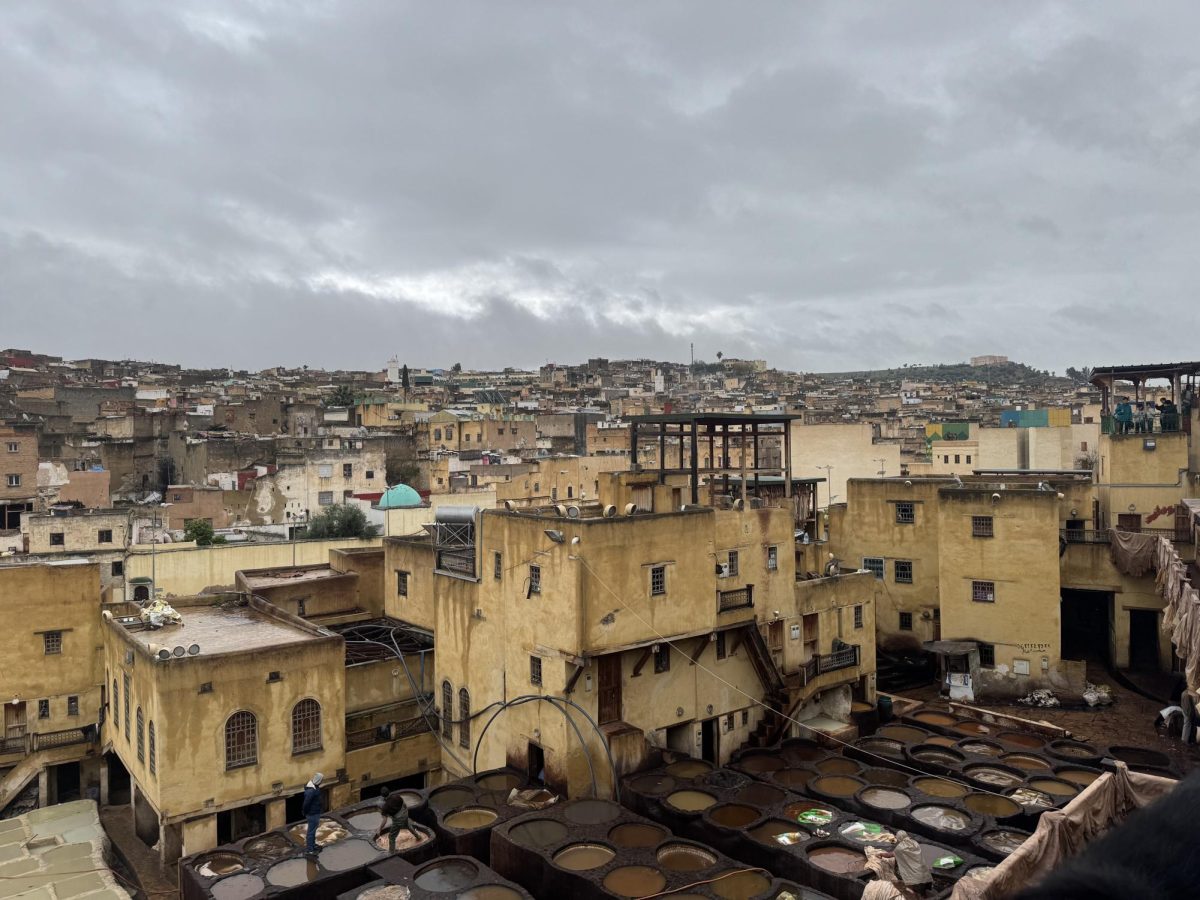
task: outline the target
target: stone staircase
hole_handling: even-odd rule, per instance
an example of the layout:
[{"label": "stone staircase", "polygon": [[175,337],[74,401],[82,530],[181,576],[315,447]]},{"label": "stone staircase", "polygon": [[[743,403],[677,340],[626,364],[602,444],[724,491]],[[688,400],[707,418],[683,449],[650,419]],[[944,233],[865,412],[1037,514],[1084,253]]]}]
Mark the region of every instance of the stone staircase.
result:
[{"label": "stone staircase", "polygon": [[47,766],[76,761],[84,754],[85,747],[77,743],[40,749],[25,756],[0,779],[0,815],[39,774],[41,770]]}]

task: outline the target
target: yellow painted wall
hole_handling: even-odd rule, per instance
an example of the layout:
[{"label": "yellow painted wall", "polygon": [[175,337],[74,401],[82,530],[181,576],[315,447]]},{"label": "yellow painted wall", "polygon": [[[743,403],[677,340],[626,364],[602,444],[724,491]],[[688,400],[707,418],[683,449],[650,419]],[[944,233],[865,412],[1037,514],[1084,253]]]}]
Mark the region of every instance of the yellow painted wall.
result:
[{"label": "yellow painted wall", "polygon": [[826,478],[827,472],[821,467],[829,465],[834,467],[828,474],[831,482],[818,488],[818,506],[825,507],[829,502],[830,492],[835,496],[835,502],[847,500],[847,479],[874,477],[881,469],[880,458],[884,459],[882,466],[889,477],[900,473],[900,444],[896,442],[874,442],[871,423],[804,424],[798,421],[791,424],[791,451],[793,476],[797,478]]}]

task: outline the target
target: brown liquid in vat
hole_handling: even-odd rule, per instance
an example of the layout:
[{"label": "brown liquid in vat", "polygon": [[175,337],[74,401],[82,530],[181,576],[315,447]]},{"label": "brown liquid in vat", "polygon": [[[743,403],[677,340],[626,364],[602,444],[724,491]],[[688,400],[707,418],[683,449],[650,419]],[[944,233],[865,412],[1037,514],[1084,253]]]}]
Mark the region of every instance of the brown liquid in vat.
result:
[{"label": "brown liquid in vat", "polygon": [[694,778],[699,777],[713,770],[712,765],[705,761],[692,759],[687,759],[676,762],[666,767],[666,772],[677,777],[686,778]]},{"label": "brown liquid in vat", "polygon": [[1009,753],[1000,757],[998,761],[1010,766],[1026,771],[1048,771],[1051,767],[1049,763],[1038,757],[1029,754]]},{"label": "brown liquid in vat", "polygon": [[[327,818],[321,818],[318,824],[315,837],[316,844],[323,847],[343,839],[348,836],[349,832],[334,820]],[[291,827],[287,832],[294,842],[302,846],[306,845],[307,831],[307,823],[303,822]]]},{"label": "brown liquid in vat", "polygon": [[1088,745],[1077,742],[1064,741],[1053,744],[1049,749],[1060,756],[1077,759],[1093,758],[1099,755],[1098,751],[1094,748]]},{"label": "brown liquid in vat", "polygon": [[456,893],[468,886],[479,874],[478,867],[472,863],[461,859],[450,859],[436,862],[416,873],[414,880],[417,887],[436,893]]},{"label": "brown liquid in vat", "polygon": [[884,738],[867,738],[855,742],[856,747],[869,753],[893,759],[903,759],[903,746],[901,742]]},{"label": "brown liquid in vat", "polygon": [[631,783],[631,787],[636,791],[647,794],[661,794],[672,790],[676,784],[675,778],[662,774],[651,774],[636,778]]},{"label": "brown liquid in vat", "polygon": [[809,744],[795,744],[784,746],[781,751],[782,755],[787,759],[794,762],[809,762],[814,760],[821,759],[828,755],[828,752],[822,748]]},{"label": "brown liquid in vat", "polygon": [[865,856],[861,852],[845,848],[833,846],[814,848],[808,854],[809,862],[818,867],[836,874],[847,875],[857,874],[865,869]]},{"label": "brown liquid in vat", "polygon": [[832,757],[814,764],[817,771],[825,775],[856,775],[860,770],[860,766],[852,760],[841,757]]},{"label": "brown liquid in vat", "polygon": [[1057,779],[1043,778],[1036,778],[1029,781],[1030,787],[1056,797],[1068,797],[1073,796],[1079,792],[1076,786]]},{"label": "brown liquid in vat", "polygon": [[620,847],[626,849],[652,847],[668,837],[668,832],[664,829],[657,826],[639,823],[625,823],[617,826],[610,831],[608,837],[610,841]]},{"label": "brown liquid in vat", "polygon": [[515,826],[508,832],[511,838],[521,844],[532,847],[546,847],[564,840],[568,834],[568,828],[559,821],[550,819],[534,819]]},{"label": "brown liquid in vat", "polygon": [[520,780],[515,774],[502,772],[484,775],[477,778],[476,783],[483,789],[491,791],[508,791],[520,785]]},{"label": "brown liquid in vat", "polygon": [[886,725],[876,731],[875,736],[897,740],[907,743],[922,743],[930,736],[928,732],[914,727],[901,725]]},{"label": "brown liquid in vat", "polygon": [[1004,770],[984,765],[969,766],[964,769],[965,774],[983,783],[1000,787],[1013,787],[1020,783],[1020,777]]},{"label": "brown liquid in vat", "polygon": [[871,784],[897,788],[906,787],[909,777],[906,773],[892,769],[880,768],[871,768],[863,771],[859,777]]},{"label": "brown liquid in vat", "polygon": [[755,808],[740,804],[723,804],[712,808],[709,814],[712,821],[724,826],[734,828],[741,828],[760,817],[760,812]]},{"label": "brown liquid in vat", "polygon": [[957,739],[948,736],[940,735],[934,735],[925,740],[925,743],[937,746],[948,747],[954,747],[957,742]]},{"label": "brown liquid in vat", "polygon": [[1076,769],[1061,769],[1056,774],[1057,777],[1077,785],[1086,786],[1092,783],[1098,778],[1100,773],[1088,770]]},{"label": "brown liquid in vat", "polygon": [[319,873],[317,862],[311,859],[303,858],[295,858],[278,862],[266,872],[266,881],[274,886],[287,887],[305,884],[317,878]]},{"label": "brown liquid in vat", "polygon": [[210,889],[211,896],[216,900],[245,900],[256,896],[264,890],[266,886],[262,878],[256,875],[244,873],[225,878],[213,884]]},{"label": "brown liquid in vat", "polygon": [[469,830],[486,826],[496,821],[498,816],[495,810],[483,807],[467,807],[453,812],[444,818],[443,824],[447,827],[463,830]]},{"label": "brown liquid in vat", "polygon": [[844,776],[819,776],[810,782],[810,787],[815,790],[838,797],[851,796],[865,785],[859,780]]},{"label": "brown liquid in vat", "polygon": [[982,756],[995,757],[1000,755],[1004,752],[1003,748],[998,745],[985,741],[964,741],[957,745],[960,750],[964,752]]},{"label": "brown liquid in vat", "polygon": [[460,787],[448,787],[432,792],[429,796],[429,807],[438,812],[444,812],[472,802],[475,798],[471,790]]},{"label": "brown liquid in vat", "polygon": [[717,802],[713,795],[693,790],[675,791],[667,797],[667,802],[678,809],[690,812],[698,812],[708,808]]},{"label": "brown liquid in vat", "polygon": [[566,819],[576,824],[587,825],[603,824],[615,820],[620,813],[620,807],[608,801],[592,799],[578,801],[565,806],[563,813]]},{"label": "brown liquid in vat", "polygon": [[742,789],[735,797],[738,801],[758,807],[764,807],[773,805],[782,801],[785,796],[784,792],[767,784],[759,783],[754,783]]},{"label": "brown liquid in vat", "polygon": [[770,880],[758,872],[746,871],[737,871],[736,874],[731,874],[726,877],[721,877],[723,873],[713,876],[714,880],[712,884],[708,886],[711,891],[718,896],[730,900],[748,900],[762,893],[770,887]]},{"label": "brown liquid in vat", "polygon": [[952,726],[952,730],[964,734],[974,735],[990,733],[992,729],[984,723],[973,720],[963,720],[957,722]]},{"label": "brown liquid in vat", "polygon": [[278,859],[291,854],[295,849],[294,845],[281,835],[277,833],[268,833],[253,839],[243,845],[243,852],[248,856],[260,861]]},{"label": "brown liquid in vat", "polygon": [[814,774],[808,770],[796,768],[789,768],[773,773],[774,780],[783,785],[801,789],[805,787]]},{"label": "brown liquid in vat", "polygon": [[678,872],[694,872],[709,868],[716,863],[716,856],[701,848],[688,845],[670,844],[659,849],[656,855],[658,863],[665,869]]},{"label": "brown liquid in vat", "polygon": [[990,794],[972,793],[963,797],[962,802],[965,808],[972,812],[999,817],[1004,817],[1016,815],[1022,812],[1020,805],[1014,801],[1007,798]]},{"label": "brown liquid in vat", "polygon": [[[809,840],[809,834],[805,831],[799,829],[795,823],[779,819],[771,819],[751,829],[749,833],[752,837],[761,842],[769,845],[792,844]],[[780,836],[786,836],[784,840],[779,840]]]},{"label": "brown liquid in vat", "polygon": [[737,764],[747,772],[760,773],[779,770],[785,766],[784,761],[778,757],[762,754],[744,756]]},{"label": "brown liquid in vat", "polygon": [[1005,855],[1010,854],[1023,844],[1028,835],[1017,832],[1006,830],[996,830],[985,833],[980,840],[987,846]]},{"label": "brown liquid in vat", "polygon": [[960,784],[943,779],[935,778],[918,778],[913,783],[913,787],[930,796],[950,798],[963,796],[968,793],[968,788]]},{"label": "brown liquid in vat", "polygon": [[934,725],[945,726],[953,725],[956,721],[955,717],[948,714],[930,711],[919,712],[911,717],[915,720]]},{"label": "brown liquid in vat", "polygon": [[245,867],[240,856],[232,853],[213,853],[195,864],[195,872],[204,877],[211,878],[228,875],[242,871]]},{"label": "brown liquid in vat", "polygon": [[556,864],[564,868],[576,871],[583,871],[601,867],[615,857],[615,852],[606,846],[595,844],[573,844],[563,849],[554,855],[553,859]]},{"label": "brown liquid in vat", "polygon": [[626,866],[611,870],[603,879],[603,885],[608,891],[623,897],[638,898],[659,893],[666,885],[666,878],[659,870],[646,866]]},{"label": "brown liquid in vat", "polygon": [[1000,739],[1017,746],[1039,749],[1044,746],[1045,740],[1037,735],[1023,732],[1011,731],[1005,731],[996,736]]},{"label": "brown liquid in vat", "polygon": [[913,752],[912,757],[923,762],[945,766],[955,766],[963,760],[962,756],[947,748],[924,748]]}]

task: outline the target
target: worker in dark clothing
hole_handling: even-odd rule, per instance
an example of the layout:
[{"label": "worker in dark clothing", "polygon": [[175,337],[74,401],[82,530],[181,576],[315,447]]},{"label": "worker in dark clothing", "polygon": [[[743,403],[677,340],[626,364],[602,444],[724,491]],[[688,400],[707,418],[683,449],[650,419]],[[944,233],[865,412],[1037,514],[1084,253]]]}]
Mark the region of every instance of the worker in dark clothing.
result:
[{"label": "worker in dark clothing", "polygon": [[388,789],[384,788],[381,795],[383,800],[380,809],[383,819],[380,827],[375,837],[379,838],[386,830],[388,834],[390,854],[395,852],[397,836],[402,829],[408,830],[417,843],[421,842],[422,838],[410,821],[408,807],[401,792],[390,793]]},{"label": "worker in dark clothing", "polygon": [[316,833],[323,810],[323,801],[319,786],[323,780],[323,774],[318,772],[314,774],[312,778],[305,787],[302,804],[302,812],[307,822],[306,847],[306,853],[311,856],[317,855]]}]

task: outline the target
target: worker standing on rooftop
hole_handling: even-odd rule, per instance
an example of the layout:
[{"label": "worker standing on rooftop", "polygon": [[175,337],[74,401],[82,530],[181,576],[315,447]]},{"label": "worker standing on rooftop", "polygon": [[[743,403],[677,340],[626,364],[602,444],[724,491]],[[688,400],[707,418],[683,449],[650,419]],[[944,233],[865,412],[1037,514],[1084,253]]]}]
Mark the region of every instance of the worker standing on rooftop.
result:
[{"label": "worker standing on rooftop", "polygon": [[323,780],[323,774],[319,772],[313,775],[311,780],[306,784],[302,804],[302,812],[305,817],[307,825],[306,842],[306,853],[311,856],[317,855],[316,833],[323,811],[323,802],[319,786]]}]

